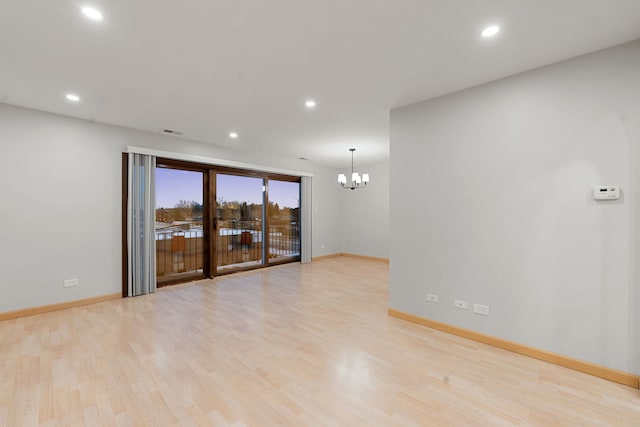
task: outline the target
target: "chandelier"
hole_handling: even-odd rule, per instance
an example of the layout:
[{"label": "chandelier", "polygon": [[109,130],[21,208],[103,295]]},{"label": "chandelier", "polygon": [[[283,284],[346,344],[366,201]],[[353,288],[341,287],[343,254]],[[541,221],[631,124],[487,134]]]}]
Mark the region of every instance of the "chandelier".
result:
[{"label": "chandelier", "polygon": [[349,151],[351,151],[352,156],[351,167],[351,185],[347,184],[347,179],[345,174],[338,174],[338,183],[345,189],[349,189],[353,190],[361,188],[365,188],[368,182],[370,181],[369,174],[363,173],[361,177],[359,173],[354,172],[353,161],[353,157],[356,150],[355,148],[350,148]]}]

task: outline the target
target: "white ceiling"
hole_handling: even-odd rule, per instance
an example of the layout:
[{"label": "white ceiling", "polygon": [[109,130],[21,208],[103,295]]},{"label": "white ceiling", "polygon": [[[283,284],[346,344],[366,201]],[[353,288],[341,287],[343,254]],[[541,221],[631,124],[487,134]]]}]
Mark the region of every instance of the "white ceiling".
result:
[{"label": "white ceiling", "polygon": [[[640,1],[634,0],[249,0],[0,0],[0,102],[154,132],[169,128],[184,132],[185,138],[247,150],[271,152],[288,158],[306,157],[318,163],[342,168],[350,164],[349,147],[357,147],[356,160],[362,164],[387,159],[389,148],[389,109],[398,107],[603,48],[640,38]],[[83,17],[80,7],[89,4],[103,11],[104,21],[96,23]],[[497,23],[502,31],[493,39],[483,39],[479,34],[486,25]],[[66,92],[76,92],[83,100],[75,105],[63,98]],[[314,110],[307,110],[303,104],[308,97],[319,103]],[[241,134],[237,141],[228,138],[231,129]]]}]

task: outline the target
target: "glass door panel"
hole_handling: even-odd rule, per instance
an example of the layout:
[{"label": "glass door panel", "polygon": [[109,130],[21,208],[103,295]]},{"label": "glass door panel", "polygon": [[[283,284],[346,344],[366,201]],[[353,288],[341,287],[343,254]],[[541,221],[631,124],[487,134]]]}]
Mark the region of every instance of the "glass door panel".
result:
[{"label": "glass door panel", "polygon": [[217,222],[216,239],[216,263],[218,272],[254,266],[263,265],[263,179],[245,176],[221,174],[219,172],[216,176],[216,218]]},{"label": "glass door panel", "polygon": [[299,205],[300,195],[300,183],[286,181],[268,180],[268,199],[269,199],[267,211],[268,215],[268,254],[269,262],[278,262],[300,257],[300,209]]},{"label": "glass door panel", "polygon": [[156,217],[155,228],[157,285],[162,286],[171,282],[176,282],[188,277],[200,275],[204,276],[203,268],[204,260],[203,252],[204,248],[203,221],[204,214],[203,203],[203,172],[162,167],[156,167]]}]

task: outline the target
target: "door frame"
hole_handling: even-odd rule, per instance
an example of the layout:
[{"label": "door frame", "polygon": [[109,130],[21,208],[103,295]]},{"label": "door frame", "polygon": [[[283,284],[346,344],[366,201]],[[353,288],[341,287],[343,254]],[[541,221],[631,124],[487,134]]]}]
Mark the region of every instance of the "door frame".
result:
[{"label": "door frame", "polygon": [[157,283],[158,288],[170,285],[212,277],[211,259],[206,255],[211,252],[209,246],[211,243],[207,235],[208,231],[211,226],[211,219],[209,198],[212,197],[207,190],[209,187],[209,170],[201,164],[165,158],[156,157],[156,168],[160,167],[164,167],[181,170],[197,172],[202,172],[203,176],[203,273],[184,274],[171,280],[164,281],[161,286]]},{"label": "door frame", "polygon": [[[162,286],[187,282],[203,278],[208,278],[267,267],[286,263],[300,261],[300,257],[285,260],[270,262],[268,258],[268,246],[269,240],[267,208],[268,204],[269,180],[296,182],[302,185],[300,176],[269,172],[181,160],[156,156],[156,167],[167,167],[176,169],[203,172],[203,201],[204,205],[203,220],[203,274],[185,275],[179,278],[164,282]],[[263,262],[259,265],[235,268],[217,272],[216,257],[217,250],[216,187],[216,177],[217,173],[261,178],[265,187],[263,199],[263,215],[264,221],[263,240]],[[128,152],[122,152],[122,297],[128,297],[128,259],[127,236],[128,217],[127,212],[128,190]],[[303,204],[299,197],[299,208]]]},{"label": "door frame", "polygon": [[[212,274],[211,278],[240,272],[247,271],[293,262],[300,261],[301,257],[300,255],[296,258],[271,262],[268,257],[269,239],[269,234],[268,230],[269,222],[267,209],[269,200],[269,180],[275,180],[291,182],[297,182],[300,186],[302,185],[300,176],[287,175],[239,168],[235,168],[223,166],[207,165],[214,176],[210,178],[213,185],[211,189],[211,199],[213,202],[212,209],[213,213],[212,222],[216,222],[215,213],[217,211],[216,182],[215,175],[219,174],[243,176],[263,179],[264,190],[263,199],[263,230],[262,237],[263,241],[262,256],[262,263],[258,265],[238,267],[221,271],[217,270],[215,252],[211,252],[211,265],[216,267],[212,269]],[[213,251],[217,251],[216,241],[217,243],[217,235],[211,235]],[[298,197],[299,207],[301,207],[300,196]],[[298,236],[301,240],[302,235]],[[301,218],[297,221],[300,222]]]}]

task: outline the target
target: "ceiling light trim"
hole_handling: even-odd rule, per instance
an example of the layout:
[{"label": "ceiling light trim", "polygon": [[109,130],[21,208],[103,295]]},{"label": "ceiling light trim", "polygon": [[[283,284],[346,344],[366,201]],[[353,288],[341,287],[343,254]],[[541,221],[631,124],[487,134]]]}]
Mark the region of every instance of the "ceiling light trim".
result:
[{"label": "ceiling light trim", "polygon": [[495,36],[499,33],[501,29],[500,26],[496,25],[491,25],[486,27],[482,30],[481,35],[485,38],[490,38]]},{"label": "ceiling light trim", "polygon": [[83,6],[81,9],[82,13],[88,18],[92,20],[97,22],[102,21],[104,17],[101,11],[93,7],[89,6]]}]

